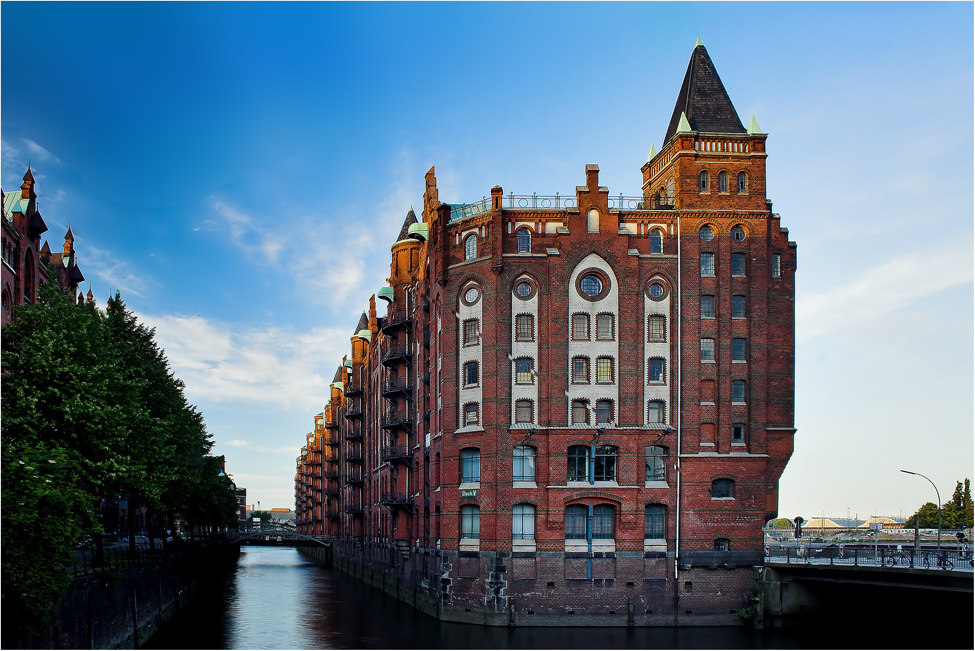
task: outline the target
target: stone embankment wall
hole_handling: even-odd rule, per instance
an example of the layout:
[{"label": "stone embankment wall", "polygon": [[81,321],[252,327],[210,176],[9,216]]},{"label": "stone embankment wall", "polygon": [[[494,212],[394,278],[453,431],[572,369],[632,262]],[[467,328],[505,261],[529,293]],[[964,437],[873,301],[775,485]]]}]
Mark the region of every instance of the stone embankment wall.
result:
[{"label": "stone embankment wall", "polygon": [[158,630],[159,626],[192,601],[200,588],[219,577],[233,565],[239,555],[239,545],[230,543],[212,543],[198,546],[191,545],[181,552],[166,555],[151,563],[102,572],[78,578],[50,618],[48,627],[26,639],[3,641],[3,648],[92,649],[134,649],[142,645]]}]

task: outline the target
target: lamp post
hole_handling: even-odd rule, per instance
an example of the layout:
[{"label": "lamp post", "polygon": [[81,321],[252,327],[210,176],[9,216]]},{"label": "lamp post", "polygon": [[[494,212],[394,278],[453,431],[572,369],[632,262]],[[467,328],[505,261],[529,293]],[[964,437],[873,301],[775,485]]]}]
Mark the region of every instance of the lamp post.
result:
[{"label": "lamp post", "polygon": [[[927,477],[919,473],[901,469],[900,472],[913,475],[920,476],[928,481],[932,486],[935,489],[938,502],[938,523],[937,546],[938,551],[940,554],[941,528],[940,494],[934,482]],[[916,520],[916,527],[918,526],[919,514]]]}]

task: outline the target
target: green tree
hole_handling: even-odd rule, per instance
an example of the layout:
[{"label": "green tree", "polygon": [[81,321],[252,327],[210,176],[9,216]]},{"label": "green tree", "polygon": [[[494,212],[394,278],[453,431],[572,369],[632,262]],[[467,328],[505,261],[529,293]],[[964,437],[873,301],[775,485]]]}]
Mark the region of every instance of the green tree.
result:
[{"label": "green tree", "polygon": [[[963,482],[957,482],[951,499],[941,505],[941,527],[948,529],[972,528],[973,524],[973,507],[970,480],[966,478]],[[932,502],[927,502],[914,514],[905,521],[905,527],[915,527],[915,521],[918,527],[925,528],[934,528],[938,526],[938,506]]]}]

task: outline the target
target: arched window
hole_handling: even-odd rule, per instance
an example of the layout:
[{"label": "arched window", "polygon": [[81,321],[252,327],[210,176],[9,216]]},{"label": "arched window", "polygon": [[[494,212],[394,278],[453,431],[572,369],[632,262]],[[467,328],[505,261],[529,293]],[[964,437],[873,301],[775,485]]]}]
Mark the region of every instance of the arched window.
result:
[{"label": "arched window", "polygon": [[698,176],[699,184],[699,192],[709,192],[709,175],[707,171],[701,171]]},{"label": "arched window", "polygon": [[611,539],[615,538],[615,506],[606,504],[593,505],[593,510],[592,539]]},{"label": "arched window", "polygon": [[600,216],[599,211],[595,209],[590,209],[587,214],[587,227],[589,233],[599,233],[599,224]]},{"label": "arched window", "polygon": [[747,175],[744,171],[737,173],[737,189],[738,193],[748,193]]},{"label": "arched window", "polygon": [[535,506],[528,504],[517,504],[513,506],[512,515],[512,538],[518,540],[529,540],[534,539],[535,521]]},{"label": "arched window", "polygon": [[517,249],[518,253],[529,253],[531,250],[531,233],[530,229],[526,227],[518,228],[517,235]]},{"label": "arched window", "polygon": [[726,538],[718,538],[714,540],[714,551],[730,551],[730,540]]},{"label": "arched window", "polygon": [[566,507],[565,512],[565,539],[587,539],[587,507],[584,505],[574,504]]},{"label": "arched window", "polygon": [[663,238],[662,231],[656,228],[651,230],[650,237],[650,253],[663,253]]},{"label": "arched window", "polygon": [[465,260],[474,260],[477,256],[477,239],[476,235],[472,234],[465,238],[464,242],[465,252]]},{"label": "arched window", "polygon": [[720,193],[728,193],[728,174],[724,171],[720,171],[718,177],[718,189]]}]

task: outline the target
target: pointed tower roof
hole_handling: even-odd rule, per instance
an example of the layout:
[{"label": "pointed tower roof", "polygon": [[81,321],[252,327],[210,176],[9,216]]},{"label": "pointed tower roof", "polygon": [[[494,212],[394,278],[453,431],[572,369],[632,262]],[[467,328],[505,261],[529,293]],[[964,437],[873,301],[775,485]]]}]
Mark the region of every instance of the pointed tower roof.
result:
[{"label": "pointed tower roof", "polygon": [[417,223],[417,219],[412,207],[406,217],[400,232],[397,238],[397,242],[411,239],[409,236],[409,227],[413,224]]},{"label": "pointed tower roof", "polygon": [[339,366],[336,371],[332,381],[333,383],[340,382],[344,381],[343,370],[343,366]]},{"label": "pointed tower roof", "polygon": [[682,114],[686,117],[691,130],[710,133],[747,133],[703,44],[699,40],[692,53],[664,140],[665,145],[678,132]]},{"label": "pointed tower roof", "polygon": [[354,332],[354,335],[357,335],[360,331],[368,329],[369,327],[368,317],[364,311],[361,315],[357,325]]}]

